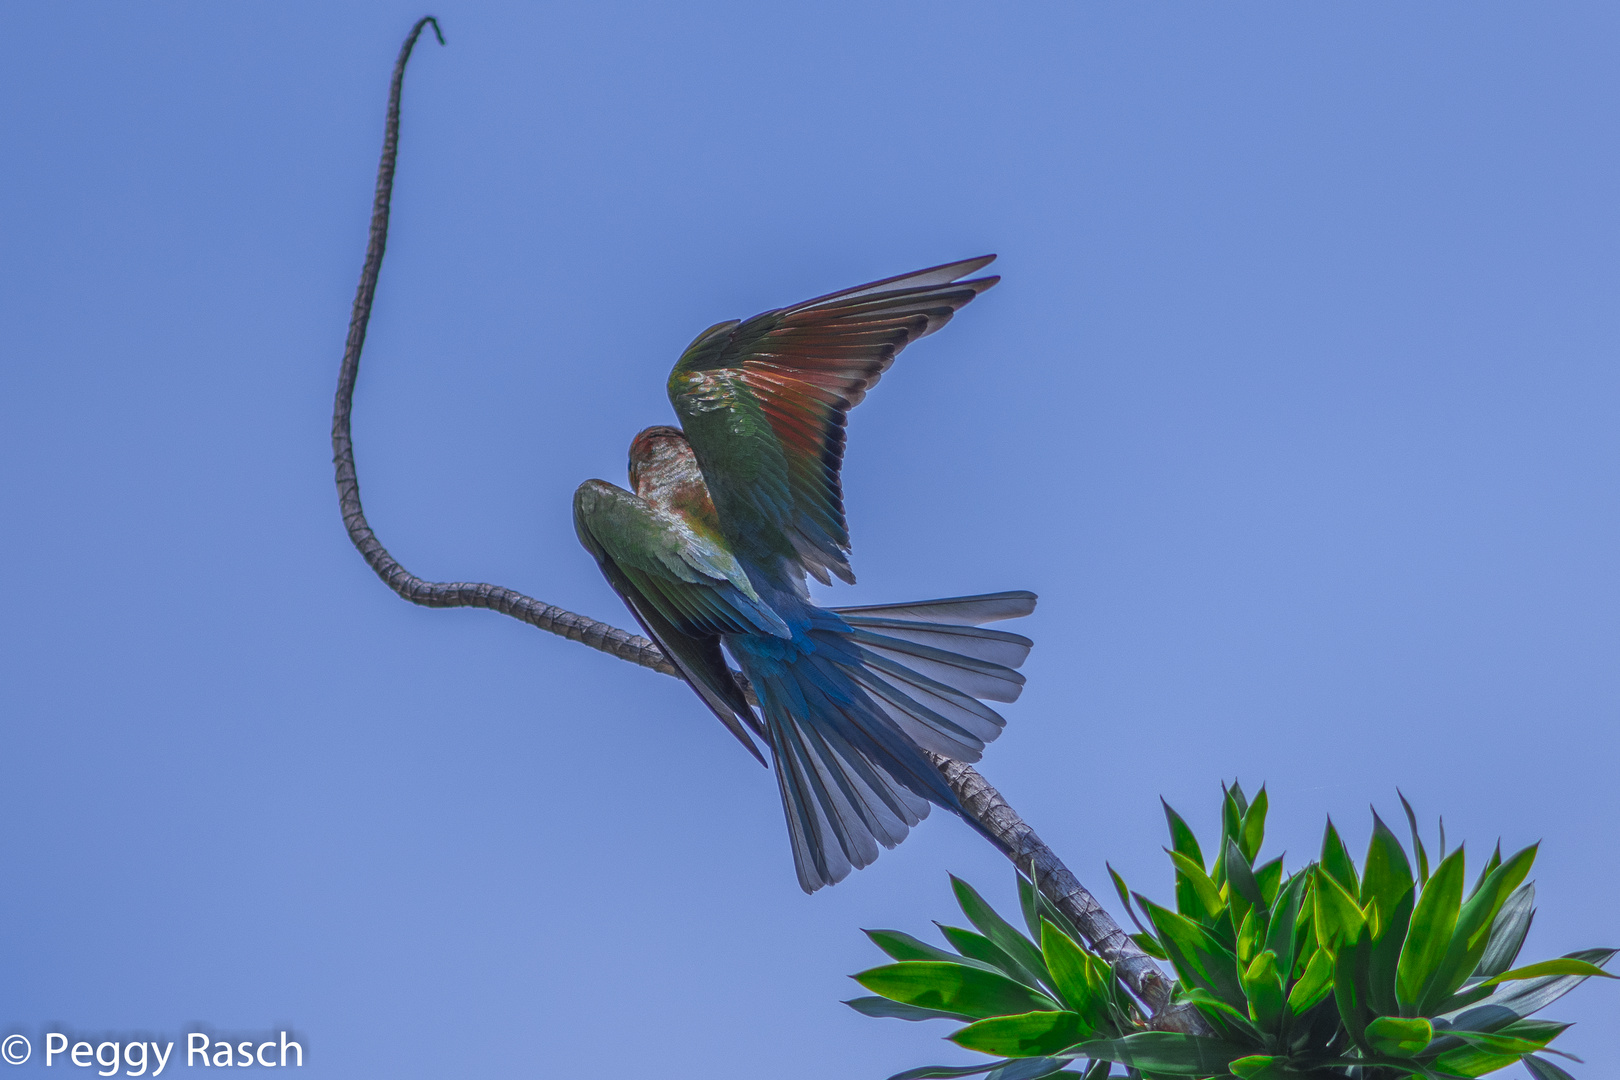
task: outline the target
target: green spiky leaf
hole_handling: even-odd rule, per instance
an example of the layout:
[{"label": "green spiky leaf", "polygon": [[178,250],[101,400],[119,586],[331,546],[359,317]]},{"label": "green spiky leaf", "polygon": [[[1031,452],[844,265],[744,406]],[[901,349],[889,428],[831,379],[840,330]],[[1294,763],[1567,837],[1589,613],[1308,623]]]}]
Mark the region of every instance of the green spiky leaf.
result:
[{"label": "green spiky leaf", "polygon": [[1016,874],[1020,908],[1026,927],[1032,940],[1039,940],[1041,912],[1040,902],[1042,898],[1035,883],[1021,873]]},{"label": "green spiky leaf", "polygon": [[1266,905],[1271,906],[1274,902],[1283,878],[1283,857],[1279,856],[1254,869],[1253,874]]},{"label": "green spiky leaf", "polygon": [[1067,1061],[1059,1059],[1039,1057],[1016,1059],[999,1066],[986,1076],[986,1080],[1038,1080],[1038,1078],[1072,1076],[1077,1074],[1057,1072]]},{"label": "green spiky leaf", "polygon": [[1262,941],[1268,925],[1263,915],[1255,911],[1251,910],[1244,918],[1237,932],[1235,946],[1235,953],[1240,969],[1246,967],[1262,949]]},{"label": "green spiky leaf", "polygon": [[1159,940],[1184,984],[1204,988],[1236,1007],[1246,1007],[1246,1001],[1237,977],[1235,955],[1223,946],[1207,929],[1138,895],[1136,899],[1153,923]]},{"label": "green spiky leaf", "polygon": [[1285,1000],[1283,980],[1278,968],[1276,956],[1267,949],[1258,954],[1241,976],[1241,985],[1248,999],[1249,1016],[1264,1031],[1275,1031],[1282,1020]]},{"label": "green spiky leaf", "polygon": [[1111,864],[1104,863],[1125,911],[1141,932],[1148,933],[1147,929],[1138,918],[1132,902],[1132,894],[1121,876],[1112,868]]},{"label": "green spiky leaf", "polygon": [[1014,973],[1032,984],[1051,981],[1038,948],[1008,923],[969,885],[953,875],[951,879],[953,890],[963,911],[975,928],[1007,956],[1019,970]]},{"label": "green spiky leaf", "polygon": [[1128,935],[1137,946],[1150,956],[1156,959],[1168,961],[1169,957],[1156,937],[1149,933],[1144,932]]},{"label": "green spiky leaf", "polygon": [[1504,904],[1495,921],[1487,947],[1476,969],[1476,975],[1491,977],[1507,970],[1518,956],[1533,919],[1534,911],[1535,888],[1533,883],[1527,883],[1515,891]]},{"label": "green spiky leaf", "polygon": [[[1222,817],[1222,844],[1227,838],[1236,841],[1241,840],[1242,830],[1242,816],[1247,807],[1247,803],[1238,784],[1236,780],[1230,789],[1223,789],[1224,795]],[[1218,870],[1224,871],[1217,865]]]},{"label": "green spiky leaf", "polygon": [[1358,896],[1360,888],[1354,864],[1330,817],[1324,833],[1320,862],[1325,871],[1334,876],[1349,894]]},{"label": "green spiky leaf", "polygon": [[1429,863],[1426,851],[1421,839],[1415,814],[1410,804],[1402,793],[1397,791],[1398,796],[1402,804],[1408,822],[1416,857],[1418,861],[1418,880],[1420,885],[1427,885],[1429,877]]},{"label": "green spiky leaf", "polygon": [[1459,848],[1442,861],[1420,893],[1397,967],[1396,996],[1403,1013],[1416,1008],[1435,979],[1447,953],[1460,911],[1464,881],[1464,850]]},{"label": "green spiky leaf", "polygon": [[1401,1012],[1396,993],[1398,964],[1409,929],[1415,902],[1414,888],[1408,888],[1399,899],[1393,912],[1386,913],[1379,909],[1379,901],[1373,901],[1373,907],[1379,913],[1380,934],[1372,940],[1367,957],[1366,990],[1370,1006],[1375,1013],[1393,1015]]},{"label": "green spiky leaf", "polygon": [[1317,936],[1328,948],[1337,948],[1340,941],[1353,941],[1360,935],[1365,919],[1363,911],[1337,880],[1318,867],[1314,875],[1312,895],[1314,902],[1314,917]]},{"label": "green spiky leaf", "polygon": [[1379,1053],[1400,1058],[1411,1058],[1422,1052],[1434,1038],[1433,1024],[1426,1018],[1406,1018],[1383,1016],[1374,1019],[1366,1025],[1365,1036],[1370,1046]]},{"label": "green spiky leaf", "polygon": [[1309,887],[1310,871],[1301,871],[1293,876],[1276,892],[1264,945],[1278,957],[1279,969],[1287,974],[1293,972],[1296,966],[1295,950],[1299,917]]},{"label": "green spiky leaf", "polygon": [[1194,833],[1184,820],[1166,801],[1160,798],[1167,821],[1173,849],[1185,855],[1203,868],[1205,863],[1199,843]]},{"label": "green spiky leaf", "polygon": [[936,924],[950,945],[964,957],[978,961],[1027,985],[1036,986],[1037,979],[1003,950],[987,938],[973,931],[941,924]]},{"label": "green spiky leaf", "polygon": [[1504,1055],[1465,1045],[1442,1053],[1433,1059],[1432,1066],[1440,1075],[1452,1075],[1473,1078],[1507,1067],[1520,1059],[1520,1055]]},{"label": "green spiky leaf", "polygon": [[995,970],[992,965],[960,956],[922,941],[902,932],[890,930],[863,930],[869,939],[893,959],[902,961],[923,960],[963,963],[989,970]]},{"label": "green spiky leaf", "polygon": [[1240,827],[1239,846],[1246,859],[1252,864],[1262,847],[1268,804],[1268,796],[1263,784],[1255,797],[1244,811]]},{"label": "green spiky leaf", "polygon": [[972,1066],[925,1066],[908,1070],[893,1075],[887,1080],[950,1080],[989,1072],[1004,1063],[998,1061]]},{"label": "green spiky leaf", "polygon": [[1285,1059],[1270,1055],[1253,1055],[1248,1057],[1240,1058],[1230,1062],[1228,1067],[1231,1074],[1245,1080],[1268,1080],[1277,1073]]},{"label": "green spiky leaf", "polygon": [[1399,841],[1374,811],[1373,816],[1373,831],[1364,863],[1359,899],[1363,908],[1376,899],[1383,912],[1393,911],[1402,895],[1414,889],[1415,881],[1407,856]]},{"label": "green spiky leaf", "polygon": [[[1242,896],[1250,905],[1264,908],[1267,903],[1266,897],[1254,875],[1251,864],[1252,856],[1248,856],[1234,842],[1226,841],[1223,850],[1223,858],[1227,872],[1227,878],[1230,890]],[[1254,807],[1264,807],[1258,796]]]},{"label": "green spiky leaf", "polygon": [[1303,974],[1288,992],[1287,1003],[1290,1013],[1295,1016],[1300,1016],[1326,997],[1333,990],[1332,979],[1334,966],[1333,957],[1327,950],[1319,948],[1312,954]]},{"label": "green spiky leaf", "polygon": [[1478,892],[1490,875],[1502,863],[1500,839],[1498,840],[1492,854],[1480,871],[1474,886],[1469,895],[1471,896]]},{"label": "green spiky leaf", "polygon": [[1358,1046],[1366,1047],[1365,1026],[1375,1014],[1369,1000],[1367,972],[1372,946],[1371,936],[1363,931],[1352,938],[1340,940],[1337,945],[1332,983],[1337,1009],[1346,1032]]},{"label": "green spiky leaf", "polygon": [[871,996],[847,1000],[842,1003],[858,1012],[874,1018],[895,1018],[911,1021],[934,1019],[969,1020],[973,1018],[962,1014],[921,1008],[894,1001],[881,997]]},{"label": "green spiky leaf", "polygon": [[968,1049],[1006,1057],[1033,1057],[1051,1054],[1076,1044],[1094,1031],[1077,1013],[1065,1011],[1041,1011],[980,1020],[948,1036],[952,1041]]},{"label": "green spiky leaf", "polygon": [[1236,810],[1238,821],[1242,816],[1247,811],[1249,804],[1248,800],[1238,780],[1234,779],[1232,786],[1227,792],[1231,799]]},{"label": "green spiky leaf", "polygon": [[1197,987],[1179,991],[1178,1000],[1193,1004],[1209,1014],[1219,1014],[1218,1020],[1259,1042],[1263,1037],[1245,1010],[1238,1009],[1205,990]]},{"label": "green spiky leaf", "polygon": [[[1178,912],[1185,916],[1207,921],[1217,918],[1226,905],[1215,882],[1206,874],[1202,867],[1181,853],[1170,849],[1166,849],[1176,867],[1178,878]],[[1183,881],[1191,889],[1193,902],[1185,908],[1180,906]]]},{"label": "green spiky leaf", "polygon": [[1119,1039],[1090,1041],[1066,1051],[1065,1055],[1103,1059],[1155,1076],[1185,1076],[1200,1077],[1225,1073],[1230,1062],[1252,1054],[1250,1048],[1219,1039],[1175,1033],[1151,1031],[1138,1033]]},{"label": "green spiky leaf", "polygon": [[1522,1056],[1522,1061],[1533,1080],[1576,1080],[1573,1076],[1558,1065],[1532,1054]]},{"label": "green spiky leaf", "polygon": [[1538,962],[1504,972],[1484,982],[1480,986],[1493,986],[1509,980],[1525,980],[1553,976],[1569,976],[1619,978],[1593,963],[1579,959],[1565,957]]},{"label": "green spiky leaf", "polygon": [[1070,1009],[1083,1017],[1093,1029],[1099,1027],[1102,1017],[1106,1015],[1107,1003],[1097,992],[1088,976],[1089,965],[1087,952],[1049,921],[1042,924],[1042,949],[1045,962],[1057,989]]},{"label": "green spiky leaf", "polygon": [[1536,846],[1532,845],[1516,853],[1489,874],[1462,905],[1445,957],[1418,1005],[1418,1012],[1429,1012],[1453,994],[1474,971],[1485,953],[1497,914],[1507,899],[1526,877],[1536,854]]},{"label": "green spiky leaf", "polygon": [[[1460,1011],[1445,1014],[1442,1018],[1464,1029],[1490,1032],[1499,1030],[1510,1024],[1532,1016],[1583,983],[1588,975],[1548,975],[1501,984],[1493,988],[1489,996]],[[1612,949],[1580,950],[1563,958],[1581,960],[1601,967],[1609,962],[1617,952]]]},{"label": "green spiky leaf", "polygon": [[1563,1026],[1544,1036],[1539,1034],[1528,1037],[1522,1034],[1512,1034],[1505,1030],[1494,1034],[1457,1029],[1447,1029],[1442,1033],[1449,1038],[1455,1038],[1485,1051],[1498,1054],[1521,1055],[1543,1049],[1559,1032]]},{"label": "green spiky leaf", "polygon": [[907,961],[871,969],[853,976],[858,983],[875,994],[916,1007],[980,1018],[1026,1012],[1057,1010],[1057,1002],[1001,974],[957,963],[926,961]]}]

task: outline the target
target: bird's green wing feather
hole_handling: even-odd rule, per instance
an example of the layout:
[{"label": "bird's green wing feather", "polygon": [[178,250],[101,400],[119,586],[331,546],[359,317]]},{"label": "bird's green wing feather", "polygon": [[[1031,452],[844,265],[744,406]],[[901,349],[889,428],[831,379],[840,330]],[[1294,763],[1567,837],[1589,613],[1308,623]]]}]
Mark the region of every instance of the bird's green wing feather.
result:
[{"label": "bird's green wing feather", "polygon": [[781,618],[760,600],[736,559],[719,542],[696,533],[677,518],[657,512],[638,496],[603,481],[586,481],[575,494],[575,522],[582,542],[602,562],[606,557],[634,587],[640,601],[653,607],[674,627],[690,636],[736,633],[791,636]]},{"label": "bird's green wing feather", "polygon": [[759,601],[734,558],[669,517],[657,513],[636,495],[605,482],[592,480],[580,486],[573,501],[576,533],[635,617],[725,726],[763,763],[764,759],[746,732],[759,724],[731,673],[720,647],[720,633],[788,635],[789,631],[777,615]]},{"label": "bird's green wing feather", "polygon": [[697,338],[678,361],[669,379],[669,395],[696,454],[729,536],[747,536],[751,555],[796,556],[806,570],[825,583],[829,571],[852,583],[840,478],[847,412],[861,401],[905,345],[940,328],[963,306],[996,283],[997,277],[960,280],[989,264],[992,255],[890,278],[761,314],[747,321],[720,323]]}]

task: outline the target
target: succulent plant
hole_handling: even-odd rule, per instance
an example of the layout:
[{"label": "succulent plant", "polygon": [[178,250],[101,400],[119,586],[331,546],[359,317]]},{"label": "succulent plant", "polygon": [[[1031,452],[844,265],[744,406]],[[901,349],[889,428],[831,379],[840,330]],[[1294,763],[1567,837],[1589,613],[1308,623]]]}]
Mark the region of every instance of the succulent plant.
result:
[{"label": "succulent plant", "polygon": [[1595,949],[1514,967],[1534,914],[1534,885],[1526,881],[1537,846],[1503,857],[1499,845],[1467,888],[1464,848],[1446,853],[1443,827],[1433,873],[1411,807],[1401,798],[1412,836],[1411,854],[1375,812],[1368,852],[1358,869],[1329,819],[1319,860],[1286,875],[1280,857],[1259,863],[1268,803],[1263,787],[1251,803],[1236,783],[1223,789],[1221,842],[1211,862],[1186,821],[1166,804],[1175,877],[1174,910],[1134,892],[1109,868],[1120,897],[1138,927],[1137,944],[1174,967],[1177,1000],[1196,1007],[1214,1034],[1198,1036],[1147,1030],[1145,1016],[1114,975],[1027,878],[1018,882],[1028,937],[1005,921],[966,883],[952,879],[958,902],[974,930],[940,927],[954,954],[895,931],[867,932],[895,962],[854,976],[876,995],[847,1003],[866,1015],[967,1021],[951,1041],[997,1057],[984,1066],[931,1066],[900,1073],[893,1080],[989,1075],[986,1080],[1032,1080],[1048,1076],[1107,1077],[1117,1065],[1129,1076],[1258,1080],[1370,1080],[1474,1078],[1521,1061],[1536,1080],[1568,1080],[1570,1074],[1543,1054],[1568,1025],[1532,1016],[1603,968],[1617,950]]}]

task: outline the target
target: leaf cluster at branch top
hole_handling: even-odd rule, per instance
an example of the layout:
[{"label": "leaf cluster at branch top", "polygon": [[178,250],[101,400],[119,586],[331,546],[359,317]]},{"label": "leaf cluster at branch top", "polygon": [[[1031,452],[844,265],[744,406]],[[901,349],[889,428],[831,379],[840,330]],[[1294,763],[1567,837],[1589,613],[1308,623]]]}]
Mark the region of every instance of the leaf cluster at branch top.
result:
[{"label": "leaf cluster at branch top", "polygon": [[1047,1057],[1089,1040],[1118,1038],[1142,1028],[1143,1016],[1110,967],[1082,944],[1083,939],[1068,919],[1040,894],[1032,881],[1019,876],[1018,887],[1026,933],[1006,921],[968,884],[952,876],[953,890],[969,928],[938,926],[954,953],[894,930],[865,931],[875,944],[897,962],[858,973],[854,980],[878,996],[858,998],[845,1003],[865,1015],[913,1020],[944,1018],[968,1023],[949,1037],[959,1045],[1004,1059],[978,1068],[925,1068],[902,1073],[895,1080],[966,1076],[989,1072],[991,1080],[1019,1080],[1062,1073],[1067,1060]]},{"label": "leaf cluster at branch top", "polygon": [[1177,977],[1174,1001],[1197,1008],[1214,1034],[1202,1037],[1154,1030],[1113,972],[1027,878],[1017,881],[1027,935],[1003,919],[967,883],[951,878],[958,903],[972,929],[940,926],[951,952],[896,931],[866,932],[895,962],[853,976],[874,995],[846,1003],[869,1016],[964,1021],[950,1040],[997,1058],[985,1065],[923,1067],[898,1074],[890,1080],[925,1080],[985,1075],[992,1080],[1123,1075],[1145,1079],[1370,1080],[1473,1078],[1521,1062],[1536,1080],[1571,1080],[1565,1069],[1542,1055],[1568,1025],[1532,1016],[1603,968],[1617,950],[1595,949],[1514,967],[1534,914],[1534,886],[1526,880],[1537,850],[1534,845],[1504,858],[1498,845],[1468,888],[1463,847],[1446,852],[1443,823],[1433,872],[1414,814],[1402,797],[1412,843],[1411,854],[1374,811],[1372,838],[1359,868],[1329,819],[1319,859],[1288,875],[1280,857],[1260,862],[1268,803],[1263,787],[1251,802],[1236,783],[1223,790],[1219,843],[1211,859],[1182,817],[1166,804],[1175,881],[1173,910],[1134,892],[1109,868],[1119,895],[1140,932],[1131,936],[1148,953],[1171,964]]}]

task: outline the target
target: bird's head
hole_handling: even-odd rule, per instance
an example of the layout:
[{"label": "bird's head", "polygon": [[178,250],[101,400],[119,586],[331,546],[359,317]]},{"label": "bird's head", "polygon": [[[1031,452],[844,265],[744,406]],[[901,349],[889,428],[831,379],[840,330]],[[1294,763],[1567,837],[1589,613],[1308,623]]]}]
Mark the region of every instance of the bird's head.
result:
[{"label": "bird's head", "polygon": [[686,436],[680,429],[665,425],[648,427],[637,435],[630,446],[628,466],[629,478],[633,490],[645,497],[644,485],[671,481],[682,474],[698,473],[695,457]]},{"label": "bird's head", "polygon": [[654,507],[678,515],[693,529],[719,536],[719,525],[713,501],[691,445],[682,431],[670,426],[655,426],[642,431],[631,444],[629,458],[629,479],[635,493]]}]

